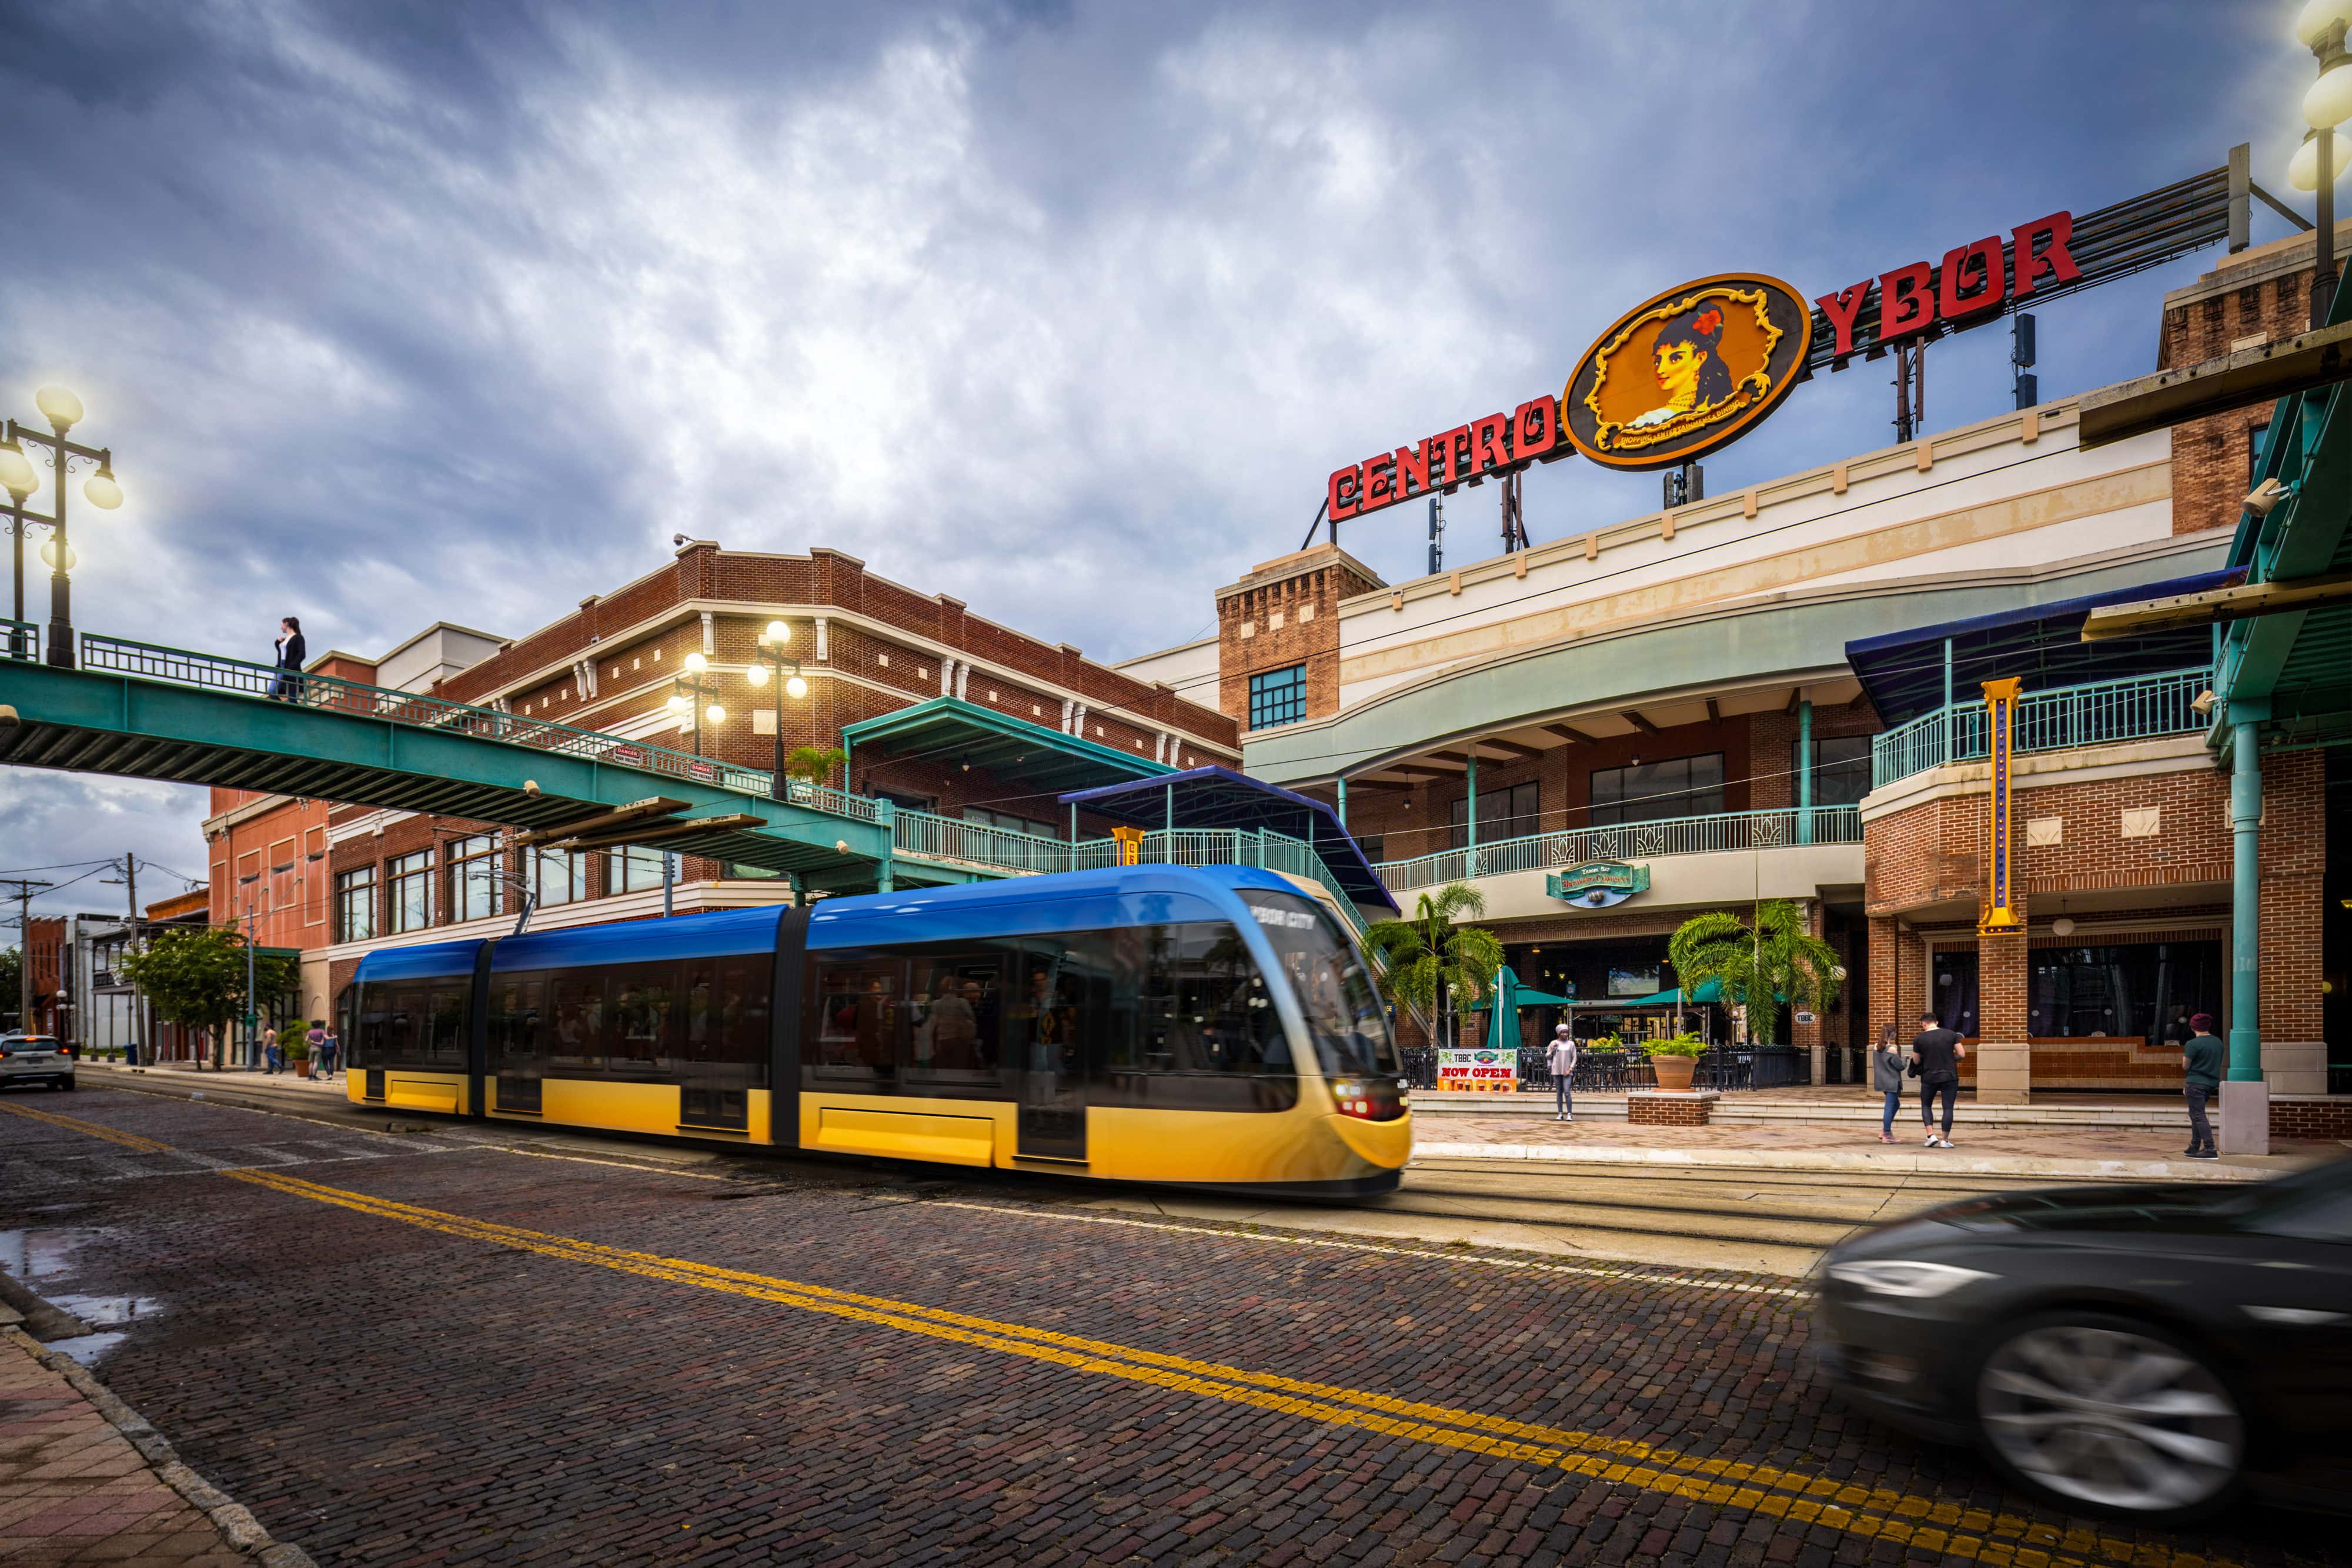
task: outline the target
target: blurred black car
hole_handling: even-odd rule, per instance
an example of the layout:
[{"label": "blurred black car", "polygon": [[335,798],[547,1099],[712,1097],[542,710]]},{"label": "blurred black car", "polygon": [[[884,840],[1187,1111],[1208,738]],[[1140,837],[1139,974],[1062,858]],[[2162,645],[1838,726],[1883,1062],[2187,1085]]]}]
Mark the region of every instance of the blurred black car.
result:
[{"label": "blurred black car", "polygon": [[2043,1190],[1966,1200],[1857,1236],[1830,1251],[1817,1272],[1816,1349],[1830,1377],[1851,1400],[1885,1419],[1931,1439],[1976,1444],[2016,1482],[2073,1510],[2154,1521],[2186,1520],[2220,1509],[2248,1486],[2281,1502],[2352,1510],[2352,1160],[2342,1160],[2256,1185],[2189,1184]]}]

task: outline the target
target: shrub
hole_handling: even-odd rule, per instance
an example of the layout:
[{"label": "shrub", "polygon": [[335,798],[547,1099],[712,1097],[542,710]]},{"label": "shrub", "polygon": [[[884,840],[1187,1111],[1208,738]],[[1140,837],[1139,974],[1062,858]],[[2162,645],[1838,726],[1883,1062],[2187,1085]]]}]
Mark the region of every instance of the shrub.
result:
[{"label": "shrub", "polygon": [[1688,1033],[1649,1041],[1643,1048],[1650,1056],[1699,1057],[1709,1048],[1700,1037]]}]

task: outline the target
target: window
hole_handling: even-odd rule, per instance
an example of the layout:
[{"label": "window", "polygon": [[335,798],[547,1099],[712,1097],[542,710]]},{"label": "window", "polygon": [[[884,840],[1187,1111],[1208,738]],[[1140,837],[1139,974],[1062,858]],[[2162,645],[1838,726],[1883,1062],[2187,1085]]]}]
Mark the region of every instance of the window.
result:
[{"label": "window", "polygon": [[534,883],[539,906],[559,905],[586,898],[589,855],[576,852],[560,852],[541,850],[534,852]]},{"label": "window", "polygon": [[1305,686],[1303,664],[1279,670],[1256,674],[1250,676],[1250,701],[1249,727],[1254,730],[1296,722],[1305,717]]},{"label": "window", "polygon": [[[1129,928],[1068,938],[1073,946],[1101,946],[1110,983],[1108,1017],[1078,1021],[1100,1036],[1097,1103],[1173,1109],[1243,1111],[1285,1109],[1297,1103],[1297,1084],[1288,1040],[1270,990],[1236,927],[1221,922],[1195,922]],[[1066,965],[1053,988],[1066,1002],[1084,1003],[1080,989],[1088,964]]]},{"label": "window", "polygon": [[1375,865],[1382,863],[1384,857],[1384,834],[1355,834],[1355,841],[1366,860]]},{"label": "window", "polygon": [[898,1036],[904,1010],[904,964],[894,956],[866,959],[820,963],[814,994],[816,1009],[814,1076],[820,1082],[841,1080],[885,1082],[895,1079],[898,1062]]},{"label": "window", "polygon": [[502,866],[496,836],[484,834],[454,841],[444,852],[450,868],[450,897],[452,919],[460,921],[489,917],[499,912]]},{"label": "window", "polygon": [[605,1040],[608,1071],[645,1073],[664,1070],[673,1055],[679,1008],[677,964],[656,962],[606,966],[607,999]]},{"label": "window", "polygon": [[665,852],[647,848],[625,847],[609,852],[606,883],[608,893],[614,894],[647,891],[659,888],[663,884]]},{"label": "window", "polygon": [[376,867],[369,866],[341,873],[336,880],[336,914],[337,939],[345,943],[373,940],[377,936],[375,897],[377,880]]},{"label": "window", "polygon": [[2264,461],[2266,442],[2271,426],[2269,420],[2249,426],[2249,466],[2247,483],[2249,490],[2258,482]]},{"label": "window", "polygon": [[1001,1035],[1003,962],[998,955],[982,951],[915,956],[910,961],[908,993],[909,1056],[906,1080],[911,1083],[995,1084],[1000,1082],[998,1061]]},{"label": "window", "polygon": [[978,807],[966,807],[961,813],[965,821],[1036,836],[1056,837],[1056,830],[1053,824],[1007,812],[992,810]]},{"label": "window", "polygon": [[1723,754],[1716,753],[1593,771],[1591,776],[1591,820],[1595,826],[1722,813],[1724,810]]},{"label": "window", "polygon": [[601,967],[555,971],[548,981],[548,1013],[551,1019],[552,1039],[544,1042],[550,1071],[561,1076],[564,1068],[585,1072],[601,1072],[604,1064],[605,977]]},{"label": "window", "polygon": [[[1540,832],[1538,786],[1532,781],[1503,789],[1482,791],[1477,796],[1477,837],[1482,844]],[[1453,801],[1451,847],[1460,849],[1468,845],[1468,799]]]},{"label": "window", "polygon": [[[1858,803],[1870,788],[1871,762],[1871,739],[1869,736],[1817,738],[1813,743],[1814,757],[1811,803],[1817,807],[1853,805]],[[1793,806],[1799,799],[1797,780],[1801,768],[1801,743],[1791,742],[1790,800]]]},{"label": "window", "polygon": [[929,812],[937,809],[936,797],[916,795],[893,789],[869,789],[868,792],[873,798],[889,801],[898,809]]},{"label": "window", "polygon": [[2215,940],[2033,949],[2030,960],[2028,1034],[2039,1038],[2135,1040],[2152,1046],[2182,1044],[2190,1036],[2187,1019],[2201,1011],[2221,1016],[2221,943]]},{"label": "window", "polygon": [[619,964],[550,971],[494,974],[490,982],[488,1033],[490,1070],[516,1076],[588,1078],[606,1075],[733,1090],[766,1087],[771,1034],[773,954],[755,954]]},{"label": "window", "polygon": [[432,925],[432,858],[429,851],[394,858],[388,862],[388,929],[393,934],[422,930]]},{"label": "window", "polygon": [[352,1020],[352,1063],[356,1067],[404,1066],[446,1071],[465,1071],[467,1063],[469,1008],[472,982],[467,977],[373,983],[358,986]]},{"label": "window", "polygon": [[[1974,1039],[1978,1035],[1979,980],[1979,955],[1972,949],[1937,949],[1930,967],[1933,987],[1929,1006],[1939,1026]],[[1914,1019],[1905,1019],[1898,1021],[1898,1038],[1906,1041],[1916,1030]]]}]

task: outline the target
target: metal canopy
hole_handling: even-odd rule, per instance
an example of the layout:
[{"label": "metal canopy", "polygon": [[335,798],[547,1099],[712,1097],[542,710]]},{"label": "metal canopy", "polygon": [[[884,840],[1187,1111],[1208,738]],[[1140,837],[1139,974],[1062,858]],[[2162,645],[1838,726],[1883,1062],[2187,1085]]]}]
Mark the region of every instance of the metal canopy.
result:
[{"label": "metal canopy", "polygon": [[1215,765],[1138,781],[1065,793],[1060,800],[1119,821],[1147,828],[1269,830],[1304,841],[1319,854],[1340,885],[1335,891],[1358,904],[1397,910],[1397,904],[1330,806]]},{"label": "metal canopy", "polygon": [[2244,568],[2234,567],[1849,642],[1845,653],[1883,722],[1891,727],[1944,706],[1944,643],[1950,640],[1955,695],[1966,700],[1987,680],[2018,676],[2032,690],[2161,673],[2204,664],[2211,659],[2211,633],[2204,627],[2083,643],[2081,630],[2091,611],[2105,605],[2200,591],[2241,581]]},{"label": "metal canopy", "polygon": [[954,768],[963,765],[985,768],[995,779],[1045,794],[1169,774],[1167,766],[959,698],[942,696],[892,713],[844,727],[844,747],[854,756],[869,750],[889,758],[919,757]]}]

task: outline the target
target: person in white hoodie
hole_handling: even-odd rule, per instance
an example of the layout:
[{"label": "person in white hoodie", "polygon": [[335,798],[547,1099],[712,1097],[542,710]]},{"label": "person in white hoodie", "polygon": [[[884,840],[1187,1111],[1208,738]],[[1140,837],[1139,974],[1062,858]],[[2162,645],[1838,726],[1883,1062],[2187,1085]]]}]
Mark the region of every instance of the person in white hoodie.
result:
[{"label": "person in white hoodie", "polygon": [[1548,1065],[1552,1075],[1556,1092],[1556,1119],[1564,1122],[1573,1121],[1571,1079],[1578,1059],[1579,1051],[1569,1024],[1564,1021],[1556,1026],[1555,1037],[1548,1049]]}]

